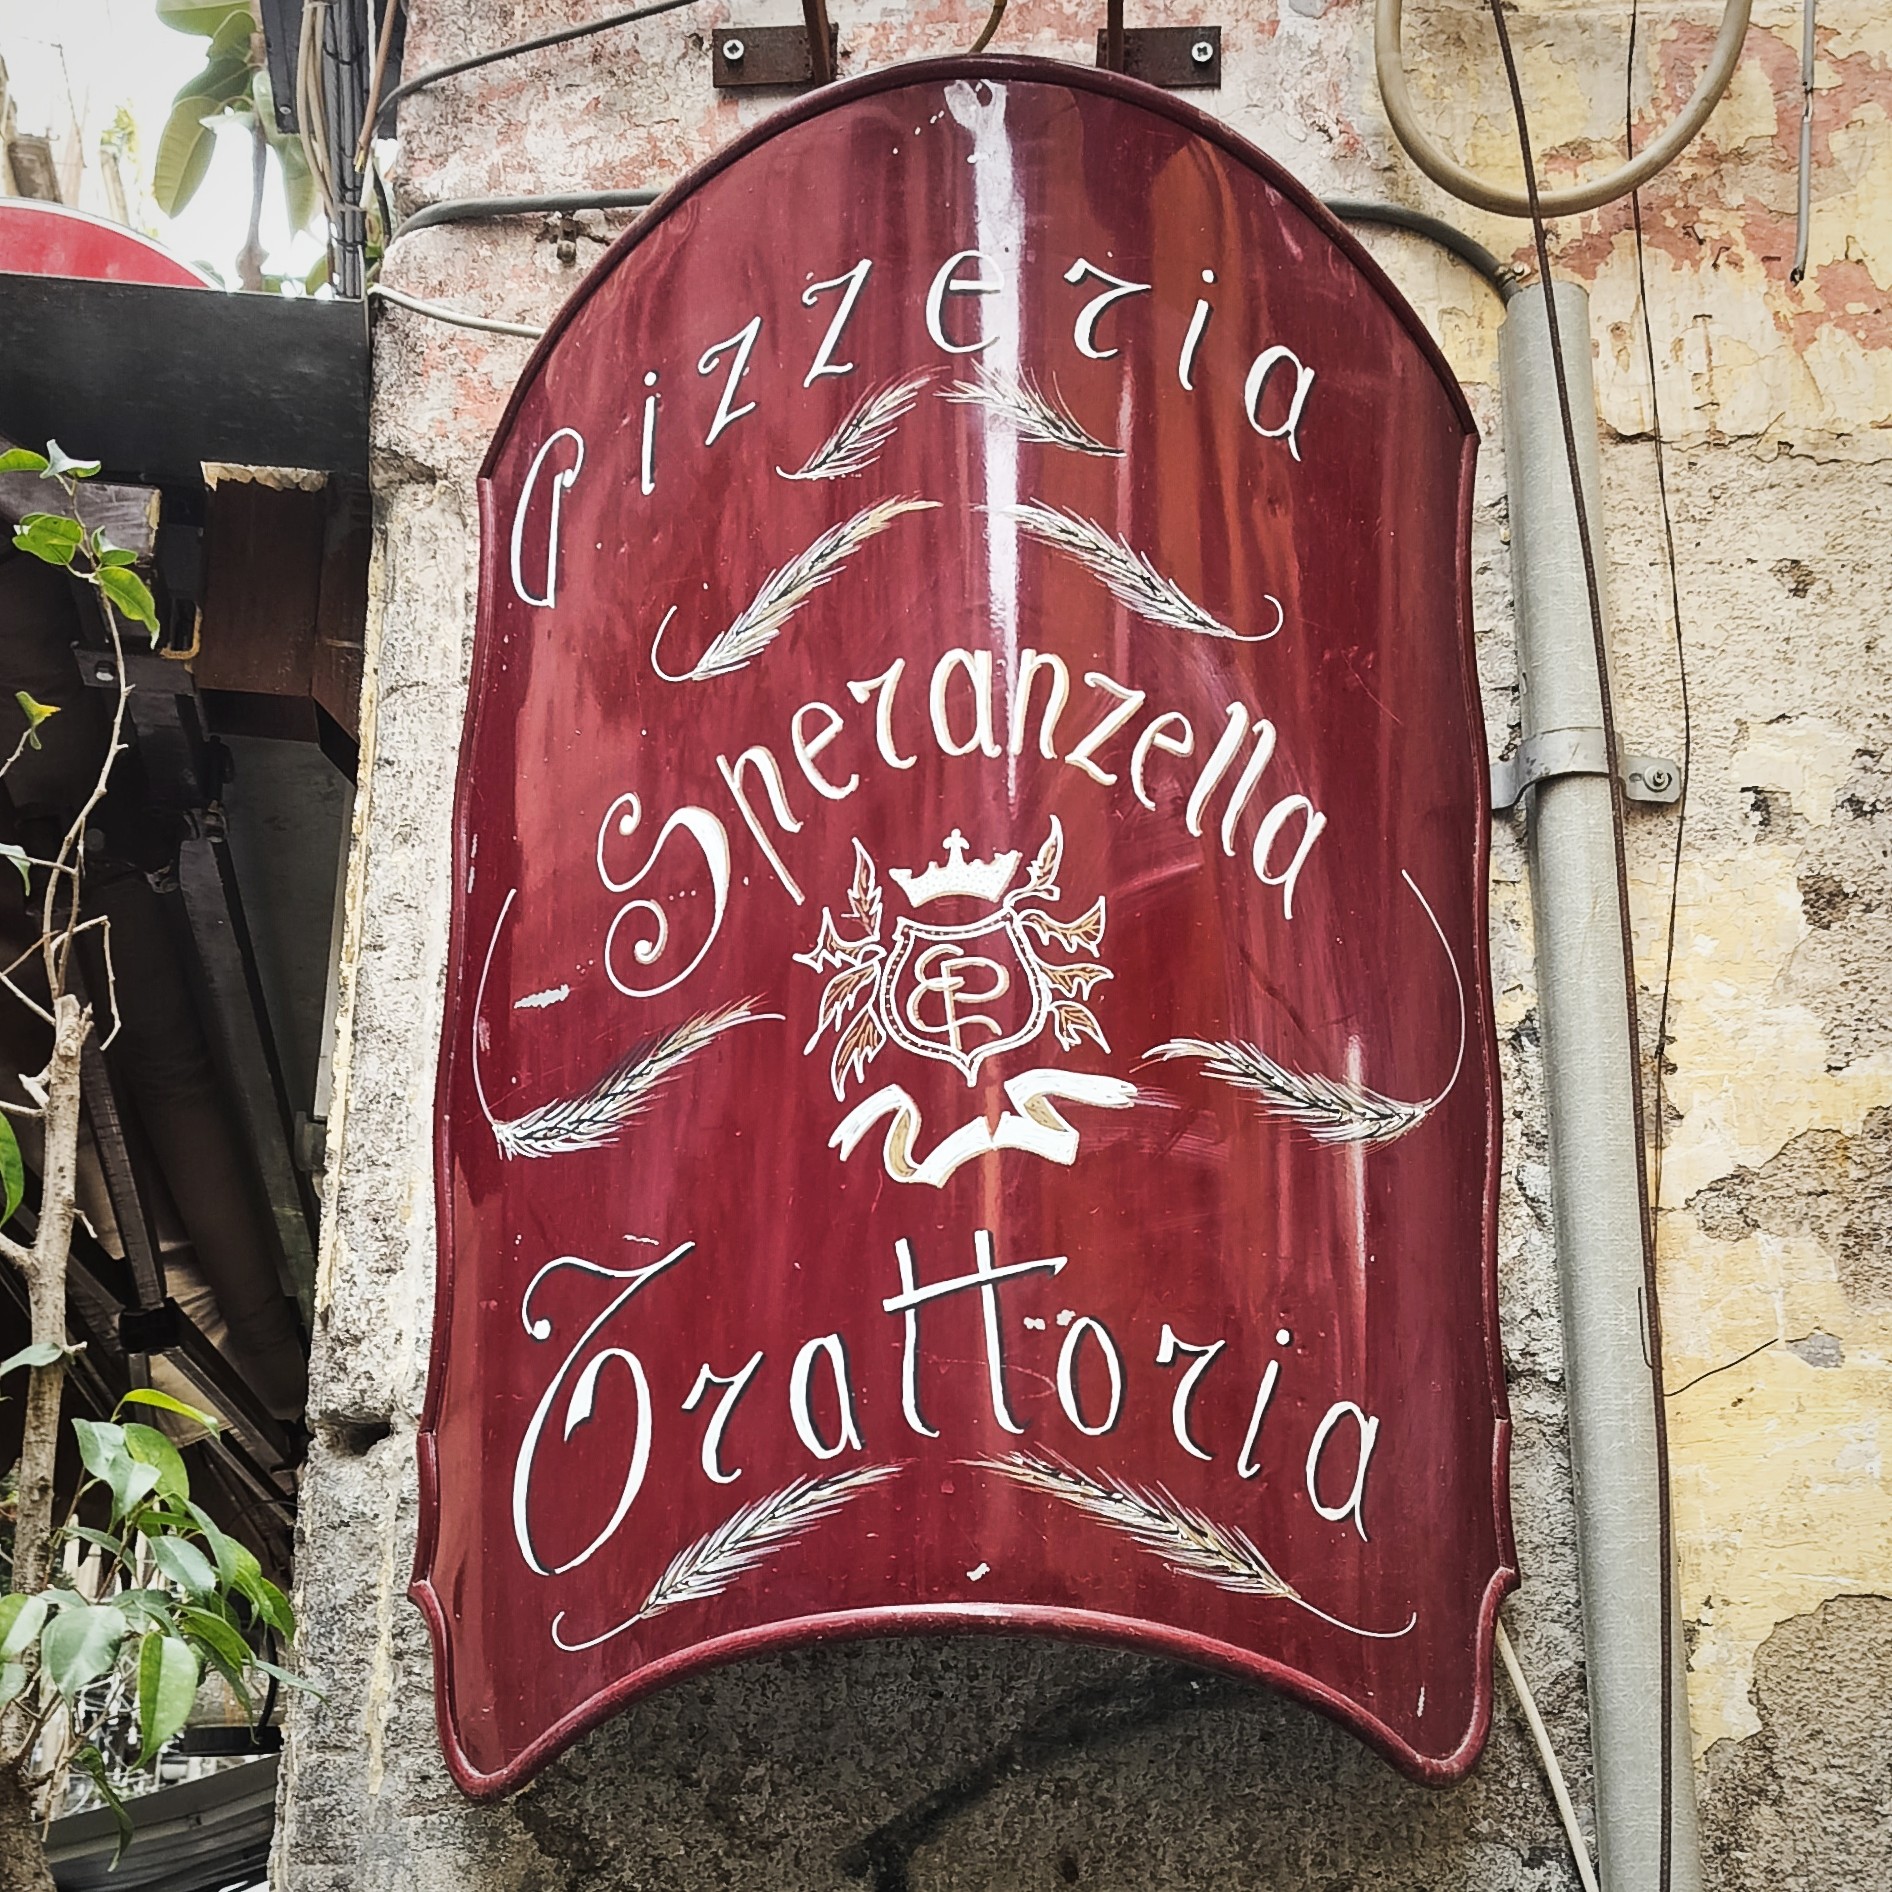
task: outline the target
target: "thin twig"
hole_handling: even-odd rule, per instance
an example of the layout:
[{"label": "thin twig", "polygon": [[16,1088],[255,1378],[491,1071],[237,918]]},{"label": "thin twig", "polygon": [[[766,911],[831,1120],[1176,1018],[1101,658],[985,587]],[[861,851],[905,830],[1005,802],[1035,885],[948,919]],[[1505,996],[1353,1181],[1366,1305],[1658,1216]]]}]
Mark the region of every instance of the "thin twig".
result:
[{"label": "thin twig", "polygon": [[[0,984],[27,1008],[49,1025],[54,1022],[52,1012],[20,988],[14,981],[9,973],[0,973]],[[40,950],[37,941],[33,950]]]},{"label": "thin twig", "polygon": [[0,777],[4,777],[19,760],[34,736],[37,726],[30,721],[4,764],[0,764]]},{"label": "thin twig", "polygon": [[108,915],[97,915],[79,930],[97,924],[101,930],[101,952],[105,967],[112,1023],[110,1030],[100,1041],[99,1046],[101,1053],[109,1048],[118,1034],[122,1024],[122,1017],[117,999],[115,965],[111,941],[111,929]]},{"label": "thin twig", "polygon": [[116,759],[124,749],[122,733],[130,691],[121,632],[115,611],[102,594],[94,595],[112,642],[117,689],[106,753],[91,788],[63,838],[55,858],[59,863],[74,862],[72,896],[64,927],[54,931],[54,890],[58,881],[50,877],[42,906],[43,955],[50,993],[56,997],[64,992],[72,936],[78,920],[80,879],[77,863],[82,854],[84,833],[91,814],[103,800]]}]

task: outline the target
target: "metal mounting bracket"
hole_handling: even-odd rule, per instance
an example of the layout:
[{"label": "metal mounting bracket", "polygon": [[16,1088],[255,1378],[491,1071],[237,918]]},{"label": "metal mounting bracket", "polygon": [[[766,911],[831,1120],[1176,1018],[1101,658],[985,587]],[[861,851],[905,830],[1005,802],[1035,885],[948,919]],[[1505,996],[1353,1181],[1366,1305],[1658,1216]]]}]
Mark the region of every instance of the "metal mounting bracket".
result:
[{"label": "metal mounting bracket", "polygon": [[[1524,741],[1513,756],[1491,762],[1491,800],[1494,813],[1509,812],[1519,804],[1525,790],[1539,782],[1575,775],[1603,776],[1609,774],[1602,728],[1593,726],[1544,730]],[[1681,798],[1681,769],[1673,758],[1641,754],[1619,744],[1619,771],[1626,800],[1644,804],[1672,804]]]},{"label": "metal mounting bracket", "polygon": [[1119,58],[1112,58],[1112,28],[1098,30],[1096,64],[1167,89],[1217,88],[1222,84],[1221,26],[1118,29]]},{"label": "metal mounting bracket", "polygon": [[830,83],[837,73],[839,50],[838,30],[829,22],[825,0],[802,0],[805,19],[801,27],[727,25],[718,30],[713,41],[712,82],[716,89],[793,88]]}]

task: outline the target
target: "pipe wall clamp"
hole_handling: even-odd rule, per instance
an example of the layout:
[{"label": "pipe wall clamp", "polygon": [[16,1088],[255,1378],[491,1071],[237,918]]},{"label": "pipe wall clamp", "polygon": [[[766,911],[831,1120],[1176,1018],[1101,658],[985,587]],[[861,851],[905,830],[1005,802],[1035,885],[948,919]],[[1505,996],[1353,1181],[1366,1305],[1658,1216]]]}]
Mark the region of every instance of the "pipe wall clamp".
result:
[{"label": "pipe wall clamp", "polygon": [[[1546,729],[1524,740],[1513,755],[1490,763],[1491,799],[1494,813],[1509,812],[1517,806],[1525,790],[1538,783],[1568,776],[1609,774],[1603,730],[1598,726]],[[1619,743],[1619,772],[1626,800],[1644,804],[1673,804],[1680,799],[1682,784],[1681,766],[1674,759],[1637,753]]]}]

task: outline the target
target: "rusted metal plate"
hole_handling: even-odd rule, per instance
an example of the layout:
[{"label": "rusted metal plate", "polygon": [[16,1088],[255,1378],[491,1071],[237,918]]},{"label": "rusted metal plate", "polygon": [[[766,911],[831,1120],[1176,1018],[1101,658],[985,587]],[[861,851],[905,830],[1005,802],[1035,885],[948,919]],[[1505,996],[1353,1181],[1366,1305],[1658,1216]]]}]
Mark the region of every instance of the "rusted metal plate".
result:
[{"label": "rusted metal plate", "polygon": [[[1222,81],[1221,26],[1191,27],[1126,28],[1123,32],[1123,73],[1146,83],[1171,90],[1219,87]],[[1110,66],[1107,28],[1097,31],[1097,65]]]},{"label": "rusted metal plate", "polygon": [[440,1269],[415,1592],[434,1630],[445,1750],[468,1791],[504,1790],[622,1702],[715,1661],[830,1636],[978,1629],[1080,1636],[1162,1651],[1283,1687],[1327,1709],[1420,1778],[1461,1775],[1488,1725],[1491,1617],[1513,1578],[1492,1253],[1499,1114],[1485,949],[1486,779],[1470,637],[1467,538],[1475,429],[1439,353],[1361,249],[1277,166],[1180,102],[1114,75],[991,58],[899,68],[801,102],[683,183],[607,256],[533,357],[484,468],[482,599],[456,815],[451,960],[438,1098]]},{"label": "rusted metal plate", "polygon": [[[811,54],[818,41],[805,26],[746,27],[732,24],[717,30],[712,41],[712,84],[718,89],[742,89],[804,87],[825,81],[825,75],[817,75]],[[839,53],[838,29],[828,26],[828,71],[831,75]]]}]

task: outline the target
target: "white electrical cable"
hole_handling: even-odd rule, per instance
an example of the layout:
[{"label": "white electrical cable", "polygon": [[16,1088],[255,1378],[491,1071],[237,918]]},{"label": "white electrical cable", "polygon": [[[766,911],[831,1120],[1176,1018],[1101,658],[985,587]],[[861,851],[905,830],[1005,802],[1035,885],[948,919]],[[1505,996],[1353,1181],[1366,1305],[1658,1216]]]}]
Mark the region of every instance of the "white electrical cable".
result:
[{"label": "white electrical cable", "polygon": [[1804,0],[1802,63],[1802,112],[1800,126],[1798,162],[1795,253],[1789,279],[1794,284],[1802,283],[1807,269],[1811,221],[1810,180],[1816,73],[1816,0]]},{"label": "white electrical cable", "polygon": [[537,340],[545,333],[542,327],[510,322],[460,311],[444,305],[409,296],[378,283],[368,286],[367,296],[381,299],[405,310],[451,325],[477,331]]},{"label": "white electrical cable", "polygon": [[1534,1741],[1571,1848],[1583,1892],[1600,1892],[1586,1842],[1546,1728],[1501,1619],[1495,1622],[1496,1645]]},{"label": "white electrical cable", "polygon": [[[1541,213],[1548,217],[1593,210],[1642,186],[1672,162],[1699,132],[1731,83],[1748,27],[1753,0],[1727,0],[1711,59],[1683,113],[1630,162],[1592,182],[1538,193]],[[1526,192],[1489,183],[1442,152],[1420,126],[1408,87],[1401,45],[1402,0],[1376,0],[1374,23],[1375,63],[1382,99],[1394,133],[1415,164],[1444,189],[1468,204],[1497,214],[1523,218],[1533,214]]]}]

